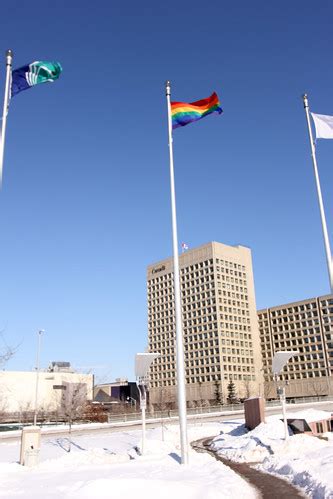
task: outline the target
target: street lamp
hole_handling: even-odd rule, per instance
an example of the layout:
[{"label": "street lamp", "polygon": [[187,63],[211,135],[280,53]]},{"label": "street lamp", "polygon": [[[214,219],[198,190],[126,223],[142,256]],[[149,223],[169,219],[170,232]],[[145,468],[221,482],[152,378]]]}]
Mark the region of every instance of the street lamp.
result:
[{"label": "street lamp", "polygon": [[141,452],[143,456],[145,447],[145,436],[146,424],[145,420],[146,400],[146,392],[148,381],[148,373],[151,363],[161,355],[158,353],[137,353],[135,357],[135,369],[136,383],[138,388],[140,399],[140,407],[142,415],[142,443]]},{"label": "street lamp", "polygon": [[[280,351],[275,353],[272,362],[272,369],[274,380],[278,385],[278,379],[279,375],[283,368],[292,357],[300,353],[297,351]],[[282,408],[284,424],[285,434],[285,440],[287,440],[289,436],[287,421],[286,412],[286,402],[285,389],[285,385],[281,386],[277,386],[277,393],[279,397],[282,404]]]},{"label": "street lamp", "polygon": [[38,334],[38,343],[36,361],[36,377],[35,394],[34,415],[34,426],[36,426],[37,422],[37,416],[38,412],[37,408],[38,400],[38,396],[39,376],[39,369],[40,371],[39,362],[40,358],[41,338],[42,334],[46,331],[43,330],[39,330],[37,334]]}]

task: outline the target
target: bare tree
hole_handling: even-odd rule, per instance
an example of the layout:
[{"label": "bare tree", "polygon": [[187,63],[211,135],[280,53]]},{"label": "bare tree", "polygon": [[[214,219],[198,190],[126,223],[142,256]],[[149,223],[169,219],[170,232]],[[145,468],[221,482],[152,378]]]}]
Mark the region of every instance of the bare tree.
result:
[{"label": "bare tree", "polygon": [[272,380],[265,380],[264,385],[264,396],[265,400],[270,399],[275,399],[277,396],[276,392],[276,388]]},{"label": "bare tree", "polygon": [[43,421],[47,421],[51,419],[53,415],[55,418],[55,412],[57,412],[53,410],[52,402],[47,403],[49,404],[44,404],[39,407],[38,412],[39,420]]},{"label": "bare tree", "polygon": [[327,384],[323,382],[319,379],[315,379],[313,380],[308,380],[309,392],[309,393],[314,395],[319,400],[321,396],[329,394],[328,393],[328,391]]},{"label": "bare tree", "polygon": [[2,343],[2,345],[0,348],[0,368],[2,368],[10,359],[15,353],[17,351],[18,347],[19,346],[13,347],[8,345],[4,337],[4,330],[0,330],[0,339]]},{"label": "bare tree", "polygon": [[14,354],[14,350],[11,348],[7,346],[6,348],[1,349],[0,354],[0,367],[1,367],[8,362],[8,361]]},{"label": "bare tree", "polygon": [[243,392],[244,394],[246,399],[250,398],[252,394],[252,384],[250,378],[251,377],[247,377],[247,379],[244,379],[243,384]]},{"label": "bare tree", "polygon": [[154,405],[157,410],[160,411],[161,430],[162,432],[162,441],[164,441],[164,431],[163,416],[166,410],[168,413],[169,417],[172,404],[170,391],[166,388],[167,387],[161,386],[159,390],[157,401]]},{"label": "bare tree", "polygon": [[65,418],[68,424],[69,428],[69,445],[68,452],[72,451],[71,450],[71,435],[72,425],[73,421],[80,419],[84,415],[85,406],[87,398],[87,387],[86,383],[67,383],[67,382],[63,384],[65,388],[63,391],[61,399],[61,411]]},{"label": "bare tree", "polygon": [[208,399],[204,399],[202,402],[202,406],[203,408],[207,408],[210,407],[210,403]]},{"label": "bare tree", "polygon": [[195,401],[191,400],[187,402],[187,405],[189,409],[193,409],[197,406],[196,405]]},{"label": "bare tree", "polygon": [[[0,333],[0,338],[2,345],[0,348],[0,368],[3,368],[7,362],[11,359],[17,350],[19,346],[13,347],[9,346],[6,341],[4,337],[4,333],[3,329]],[[8,388],[1,383],[0,388],[0,416],[3,421],[7,415],[8,405]]]},{"label": "bare tree", "polygon": [[164,411],[173,409],[175,405],[175,401],[173,396],[169,389],[165,386],[161,386],[158,393],[157,400],[154,404],[155,409],[160,411]]},{"label": "bare tree", "polygon": [[197,406],[199,407],[203,407],[203,403],[204,401],[202,393],[202,382],[200,381],[199,380],[198,384],[199,400],[197,402]]},{"label": "bare tree", "polygon": [[19,422],[22,423],[27,423],[32,421],[33,417],[33,409],[31,401],[27,401],[23,402],[19,402]]},{"label": "bare tree", "polygon": [[0,387],[0,420],[1,422],[5,422],[6,420],[8,408],[8,400],[3,390],[2,391]]}]

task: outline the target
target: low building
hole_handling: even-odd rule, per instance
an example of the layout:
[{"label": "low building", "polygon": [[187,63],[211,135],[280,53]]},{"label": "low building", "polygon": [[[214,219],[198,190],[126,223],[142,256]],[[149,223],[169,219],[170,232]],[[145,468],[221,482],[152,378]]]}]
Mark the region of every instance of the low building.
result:
[{"label": "low building", "polygon": [[[68,412],[68,408],[85,404],[93,399],[93,375],[74,372],[67,364],[63,371],[58,363],[53,363],[47,371],[40,371],[38,375],[38,393],[37,404],[38,412],[47,414]],[[0,416],[5,417],[5,415],[14,414],[32,413],[35,408],[35,400],[37,376],[37,371],[28,372],[22,371],[0,371]]]},{"label": "low building", "polygon": [[94,390],[94,401],[99,402],[105,405],[122,402],[127,403],[134,405],[139,404],[139,394],[137,386],[135,382],[130,382],[125,378],[118,378],[113,382],[95,385]]}]

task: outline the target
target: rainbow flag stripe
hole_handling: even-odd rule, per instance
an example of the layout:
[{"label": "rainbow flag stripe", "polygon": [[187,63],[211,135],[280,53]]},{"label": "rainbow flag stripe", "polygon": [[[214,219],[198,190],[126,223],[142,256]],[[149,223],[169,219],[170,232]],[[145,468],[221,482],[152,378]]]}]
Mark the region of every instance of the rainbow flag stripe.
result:
[{"label": "rainbow flag stripe", "polygon": [[175,102],[171,102],[172,129],[175,129],[201,119],[206,116],[215,112],[221,114],[223,111],[220,105],[219,99],[215,91],[210,97],[191,103]]}]

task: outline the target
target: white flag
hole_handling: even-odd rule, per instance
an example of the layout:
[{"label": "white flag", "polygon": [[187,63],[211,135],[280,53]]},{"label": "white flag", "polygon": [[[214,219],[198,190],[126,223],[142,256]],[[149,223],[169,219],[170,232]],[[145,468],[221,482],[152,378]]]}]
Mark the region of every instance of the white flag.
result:
[{"label": "white flag", "polygon": [[189,246],[187,244],[183,242],[181,245],[183,251],[186,250],[190,249],[189,248]]},{"label": "white flag", "polygon": [[316,132],[316,138],[331,139],[333,139],[333,116],[327,115],[323,115],[312,113],[311,114],[314,121]]}]

